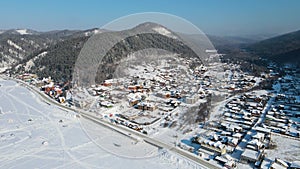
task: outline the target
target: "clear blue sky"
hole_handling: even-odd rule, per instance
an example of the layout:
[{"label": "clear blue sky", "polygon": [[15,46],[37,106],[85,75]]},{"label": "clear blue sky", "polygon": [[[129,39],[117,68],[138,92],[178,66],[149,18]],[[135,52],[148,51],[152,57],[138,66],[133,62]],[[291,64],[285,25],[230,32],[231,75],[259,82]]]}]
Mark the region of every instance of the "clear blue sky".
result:
[{"label": "clear blue sky", "polygon": [[125,15],[143,12],[161,12],[168,13],[182,17],[190,21],[206,33],[220,35],[233,35],[275,33],[284,33],[300,29],[300,0],[118,0],[31,0],[0,0],[0,29],[21,28],[28,28],[41,31],[64,29],[84,29],[100,27],[106,23]]}]

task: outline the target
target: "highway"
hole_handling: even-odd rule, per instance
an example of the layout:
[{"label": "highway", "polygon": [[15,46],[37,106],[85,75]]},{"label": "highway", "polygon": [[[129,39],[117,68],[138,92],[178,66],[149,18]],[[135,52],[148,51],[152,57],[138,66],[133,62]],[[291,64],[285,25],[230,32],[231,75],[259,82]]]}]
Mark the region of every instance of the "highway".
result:
[{"label": "highway", "polygon": [[186,151],[174,146],[175,145],[170,145],[156,139],[154,139],[146,135],[139,132],[120,125],[115,125],[111,123],[93,115],[91,115],[91,113],[85,111],[64,106],[55,101],[45,94],[41,92],[35,87],[31,86],[28,84],[20,80],[6,77],[3,77],[3,78],[16,81],[24,85],[30,90],[37,94],[39,97],[40,95],[41,100],[49,104],[52,104],[57,106],[63,109],[63,110],[76,112],[81,115],[81,117],[85,118],[105,127],[106,127],[134,139],[142,140],[151,145],[168,150],[169,150],[185,158],[195,162],[199,164],[205,168],[217,169],[222,168],[215,165],[214,165],[192,153]]}]

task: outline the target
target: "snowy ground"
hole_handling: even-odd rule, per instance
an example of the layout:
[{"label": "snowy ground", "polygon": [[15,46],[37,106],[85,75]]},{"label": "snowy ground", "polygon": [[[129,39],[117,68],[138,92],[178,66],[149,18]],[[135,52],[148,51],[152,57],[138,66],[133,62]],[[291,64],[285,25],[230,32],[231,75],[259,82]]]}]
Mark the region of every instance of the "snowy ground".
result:
[{"label": "snowy ground", "polygon": [[292,162],[294,161],[298,161],[300,158],[300,144],[298,140],[296,140],[281,136],[272,135],[271,137],[273,142],[276,144],[276,148],[271,150],[266,150],[267,158],[272,159],[270,160],[275,160],[275,158],[279,158],[283,160]]},{"label": "snowy ground", "polygon": [[76,117],[76,113],[62,110],[55,106],[43,102],[39,100],[38,96],[13,81],[0,80],[0,160],[0,168],[106,168],[138,168],[200,168],[193,163],[174,154],[160,150],[143,142],[134,140],[108,129],[81,118]]}]

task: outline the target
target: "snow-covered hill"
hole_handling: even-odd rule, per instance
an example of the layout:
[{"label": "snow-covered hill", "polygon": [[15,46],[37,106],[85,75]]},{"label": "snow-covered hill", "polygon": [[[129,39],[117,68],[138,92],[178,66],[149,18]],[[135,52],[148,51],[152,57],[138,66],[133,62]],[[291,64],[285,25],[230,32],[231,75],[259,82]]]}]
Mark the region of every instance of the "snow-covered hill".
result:
[{"label": "snow-covered hill", "polygon": [[31,66],[28,65],[34,65],[34,61],[38,59],[38,57],[44,57],[44,55],[39,55],[47,50],[47,48],[52,47],[51,49],[55,48],[55,45],[60,42],[71,39],[83,37],[89,37],[97,33],[100,33],[106,31],[101,29],[93,28],[95,29],[90,29],[82,31],[78,30],[59,30],[44,32],[40,32],[28,29],[20,29],[0,30],[0,73],[12,67],[17,67],[18,68],[22,67],[26,67],[26,70],[30,70]]},{"label": "snow-covered hill", "polygon": [[28,32],[25,30],[18,30],[18,34],[6,32],[0,34],[0,70],[2,71],[21,61],[31,54],[46,47],[52,43],[52,40],[50,39],[40,37],[37,35],[33,35]]}]

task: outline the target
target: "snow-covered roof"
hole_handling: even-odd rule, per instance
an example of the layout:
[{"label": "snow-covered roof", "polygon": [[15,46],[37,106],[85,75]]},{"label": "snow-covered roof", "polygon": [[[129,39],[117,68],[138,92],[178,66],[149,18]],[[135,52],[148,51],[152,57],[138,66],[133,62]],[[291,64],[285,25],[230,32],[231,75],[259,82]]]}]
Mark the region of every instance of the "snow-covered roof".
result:
[{"label": "snow-covered roof", "polygon": [[287,169],[287,167],[285,167],[275,162],[271,164],[270,168],[275,169]]},{"label": "snow-covered roof", "polygon": [[258,160],[259,156],[261,152],[259,151],[257,151],[249,149],[245,149],[245,150],[242,154],[241,156],[251,159],[256,160]]},{"label": "snow-covered roof", "polygon": [[252,140],[247,143],[250,145],[258,146],[259,148],[262,144],[259,140],[255,139]]},{"label": "snow-covered roof", "polygon": [[94,90],[98,91],[102,90],[105,91],[110,90],[110,88],[105,86],[97,86],[99,87],[95,87]]},{"label": "snow-covered roof", "polygon": [[264,133],[257,132],[257,134],[256,132],[253,136],[252,134],[252,138],[259,139],[265,138],[264,137]]},{"label": "snow-covered roof", "polygon": [[242,137],[244,135],[241,133],[235,133],[231,136],[236,137]]},{"label": "snow-covered roof", "polygon": [[290,167],[293,168],[293,167],[296,168],[300,168],[300,161],[296,161],[292,162]]}]

